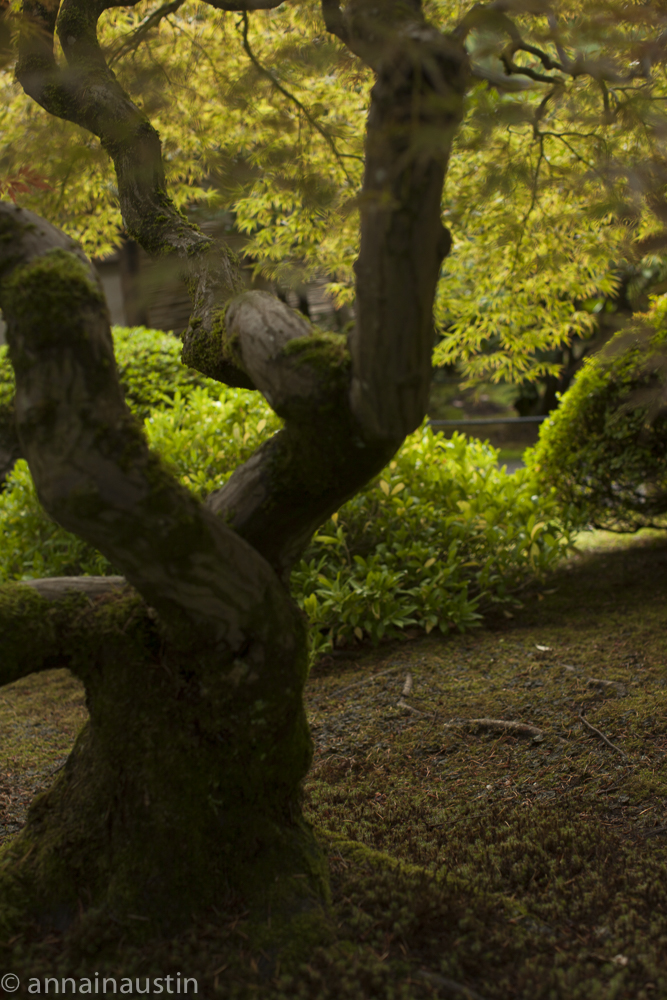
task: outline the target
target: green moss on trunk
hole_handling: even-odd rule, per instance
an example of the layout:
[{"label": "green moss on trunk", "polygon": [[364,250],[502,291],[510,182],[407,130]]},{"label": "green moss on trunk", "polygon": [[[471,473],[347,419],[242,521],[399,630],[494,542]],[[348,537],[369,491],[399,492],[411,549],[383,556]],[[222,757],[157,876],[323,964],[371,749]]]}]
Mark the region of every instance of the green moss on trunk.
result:
[{"label": "green moss on trunk", "polygon": [[[311,744],[302,702],[302,689],[306,674],[306,635],[296,608],[290,622],[275,622],[275,644],[232,659],[200,646],[174,649],[164,628],[137,595],[126,593],[91,601],[76,598],[53,612],[70,624],[60,638],[58,653],[85,684],[90,720],[78,738],[68,762],[51,789],[32,804],[25,830],[0,853],[0,929],[9,934],[30,920],[62,930],[98,915],[114,920],[131,936],[171,932],[212,907],[223,913],[230,898],[240,898],[254,914],[292,915],[327,901],[327,873],[314,837],[300,810],[301,782],[311,761]],[[26,598],[26,587],[4,587],[0,593],[0,609]],[[53,635],[41,637],[53,651]],[[49,602],[31,598],[36,608]]]}]

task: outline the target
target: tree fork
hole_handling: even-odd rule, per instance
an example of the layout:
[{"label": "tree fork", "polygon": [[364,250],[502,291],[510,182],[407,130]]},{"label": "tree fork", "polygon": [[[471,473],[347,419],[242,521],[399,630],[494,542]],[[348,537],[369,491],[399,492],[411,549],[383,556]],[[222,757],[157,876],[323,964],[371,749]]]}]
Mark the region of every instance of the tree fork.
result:
[{"label": "tree fork", "polygon": [[[307,670],[306,637],[302,617],[273,570],[260,554],[177,484],[152,454],[124,403],[117,379],[106,308],[91,265],[67,238],[29,212],[0,204],[0,295],[17,382],[16,408],[18,432],[42,503],[61,524],[100,548],[123,572],[135,591],[93,584],[73,586],[50,615],[44,605],[64,588],[50,583],[5,588],[0,594],[0,617],[24,626],[34,614],[40,623],[32,649],[34,669],[66,664],[85,683],[90,719],[53,788],[35,803],[23,832],[4,850],[0,864],[0,926],[8,929],[31,916],[48,926],[65,927],[75,920],[81,907],[124,921],[131,914],[143,916],[150,933],[172,930],[209,906],[224,907],[231,893],[239,893],[256,912],[268,904],[276,913],[327,899],[326,876],[318,848],[300,810],[300,783],[310,764],[311,746],[301,697]],[[17,655],[3,682],[27,672],[26,657]]]},{"label": "tree fork", "polygon": [[424,416],[429,383],[434,285],[450,240],[440,220],[440,197],[453,130],[459,121],[467,68],[463,50],[426,24],[416,4],[359,5],[341,14],[346,42],[376,70],[367,137],[367,163],[361,199],[361,250],[357,268],[357,322],[350,340],[311,328],[283,304],[261,293],[240,294],[233,260],[178,214],[164,191],[159,137],[121,89],[99,50],[95,26],[103,5],[64,0],[57,22],[68,66],[62,70],[53,59],[54,8],[26,0],[25,16],[38,31],[24,31],[17,74],[28,92],[52,113],[76,121],[98,135],[115,160],[123,216],[149,252],[185,261],[195,304],[184,352],[189,363],[229,384],[259,388],[286,425],[254,455],[205,506],[177,484],[152,453],[124,403],[116,373],[106,307],[92,268],[72,242],[31,213],[0,204],[0,295],[17,382],[17,431],[42,503],[57,521],[104,552],[133,588],[89,599],[80,592],[64,597],[43,663],[59,655],[85,683],[91,718],[52,789],[34,805],[26,828],[5,851],[0,865],[0,926],[30,914],[49,926],[67,926],[81,908],[120,921],[146,917],[146,932],[171,930],[208,906],[222,907],[237,892],[256,910],[269,903],[275,915],[327,900],[326,876],[320,853],[299,808],[300,783],[309,766],[311,748],[301,695],[306,673],[306,636],[302,618],[282,583],[316,526],[379,471]]}]

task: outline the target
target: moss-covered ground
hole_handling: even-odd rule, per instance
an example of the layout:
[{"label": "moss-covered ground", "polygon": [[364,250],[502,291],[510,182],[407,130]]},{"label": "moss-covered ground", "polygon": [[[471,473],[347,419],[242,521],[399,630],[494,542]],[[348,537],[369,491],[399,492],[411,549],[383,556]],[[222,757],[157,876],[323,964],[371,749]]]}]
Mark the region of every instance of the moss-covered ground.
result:
[{"label": "moss-covered ground", "polygon": [[[122,945],[104,949],[94,934],[73,952],[55,934],[44,940],[36,930],[0,948],[0,963],[23,977],[108,970],[118,975],[196,976],[199,995],[348,1000],[355,998],[483,998],[496,1000],[659,1000],[667,995],[667,743],[666,540],[645,535],[631,539],[584,541],[583,552],[542,585],[525,592],[523,608],[488,620],[484,628],[464,635],[416,637],[409,641],[330,657],[313,670],[307,693],[317,755],[305,789],[308,813],[328,851],[333,889],[333,918],[327,934],[284,953],[278,964],[249,944],[243,911],[196,925],[187,935],[143,951]],[[85,714],[77,684],[61,671],[24,679],[0,692],[0,836],[9,837],[22,821],[25,802],[34,789],[50,781]],[[527,736],[469,723],[472,719],[517,720],[541,731]]]}]

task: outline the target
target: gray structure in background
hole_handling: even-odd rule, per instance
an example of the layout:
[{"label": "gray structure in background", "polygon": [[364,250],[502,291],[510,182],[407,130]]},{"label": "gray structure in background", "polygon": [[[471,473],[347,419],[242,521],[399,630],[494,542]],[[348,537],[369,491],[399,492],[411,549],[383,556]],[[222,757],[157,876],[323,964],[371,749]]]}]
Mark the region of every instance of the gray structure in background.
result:
[{"label": "gray structure in background", "polygon": [[[102,281],[110,311],[113,325],[142,326],[173,332],[178,335],[187,327],[191,310],[191,301],[185,285],[179,274],[178,261],[151,259],[135,241],[128,240],[111,256],[94,262]],[[252,276],[253,261],[245,256],[246,237],[239,234],[230,215],[224,213],[214,218],[195,218],[205,234],[222,240],[240,258],[248,287],[272,291],[278,294],[293,307],[300,309],[314,321],[329,328],[340,329],[351,317],[350,310],[336,310],[324,290],[327,283],[326,277],[297,290],[281,290],[263,279]]]},{"label": "gray structure in background", "polygon": [[[113,255],[93,261],[102,282],[113,325],[130,326],[144,326],[180,334],[187,326],[191,309],[191,302],[185,285],[178,273],[178,262],[153,260],[133,240],[126,240]],[[293,307],[301,310],[315,322],[330,329],[341,329],[352,317],[352,311],[346,308],[337,311],[324,289],[328,281],[324,278],[296,290],[282,290],[262,279],[254,279],[252,275],[252,261],[243,254],[245,239],[235,231],[226,217],[215,222],[207,221],[200,223],[202,230],[212,236],[222,236],[229,247],[241,257],[248,287],[269,290],[279,295]],[[0,344],[5,343],[5,325],[0,315]]]}]

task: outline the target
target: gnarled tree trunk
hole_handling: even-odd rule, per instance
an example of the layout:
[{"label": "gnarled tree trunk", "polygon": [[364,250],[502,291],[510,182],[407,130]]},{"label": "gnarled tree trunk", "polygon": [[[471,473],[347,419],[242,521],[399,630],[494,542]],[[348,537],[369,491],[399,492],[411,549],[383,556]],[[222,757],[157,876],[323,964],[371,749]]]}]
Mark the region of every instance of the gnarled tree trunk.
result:
[{"label": "gnarled tree trunk", "polygon": [[[182,219],[165,194],[158,136],[106,67],[95,33],[100,6],[85,0],[63,0],[60,9],[26,0],[17,77],[43,108],[93,130],[115,161],[125,226],[150,253],[178,258],[193,290],[193,316],[184,340],[184,361],[220,381],[261,391],[286,425],[202,505],[161,466],[126,407],[116,374],[107,309],[93,269],[73,242],[39,218],[12,205],[0,204],[0,295],[17,382],[16,428],[41,501],[54,519],[100,549],[125,575],[104,581],[81,578],[2,587],[0,684],[53,665],[66,665],[85,683],[90,719],[53,788],[34,804],[24,831],[5,849],[0,866],[0,927],[8,930],[27,918],[63,928],[103,913],[146,934],[179,927],[197,913],[239,894],[254,911],[290,912],[327,899],[326,871],[315,840],[300,811],[300,786],[312,755],[302,699],[307,663],[305,625],[285,586],[290,568],[319,524],[383,467],[404,439],[423,420],[430,377],[431,313],[437,275],[450,240],[440,221],[440,198],[452,133],[459,119],[466,72],[464,53],[425,22],[417,5],[358,3],[350,16],[325,0],[326,25],[377,71],[369,118],[357,287],[357,323],[350,340],[318,332],[276,298],[257,292],[242,293],[231,255]],[[53,31],[58,27],[68,67],[58,67],[53,56]]]}]

